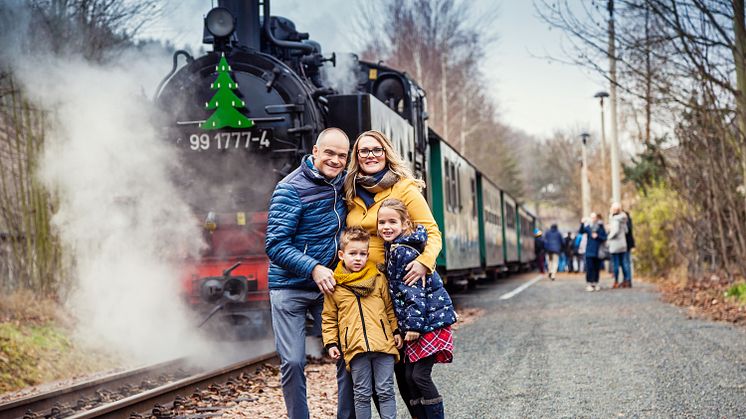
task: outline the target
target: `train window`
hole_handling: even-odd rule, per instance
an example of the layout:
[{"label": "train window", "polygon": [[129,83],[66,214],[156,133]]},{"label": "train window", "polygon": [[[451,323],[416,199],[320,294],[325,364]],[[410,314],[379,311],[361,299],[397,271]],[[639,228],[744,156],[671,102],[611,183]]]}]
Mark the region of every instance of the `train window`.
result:
[{"label": "train window", "polygon": [[476,180],[475,178],[471,178],[471,196],[472,214],[472,218],[476,219],[478,217],[477,210],[477,197],[476,184]]},{"label": "train window", "polygon": [[451,205],[450,188],[450,179],[449,164],[448,159],[444,159],[444,177],[443,177],[445,193],[445,198],[444,203],[447,210],[450,210]]},{"label": "train window", "polygon": [[457,212],[459,212],[463,209],[461,193],[460,171],[458,165],[454,163],[453,165],[454,175],[454,187],[456,200],[455,204]]}]

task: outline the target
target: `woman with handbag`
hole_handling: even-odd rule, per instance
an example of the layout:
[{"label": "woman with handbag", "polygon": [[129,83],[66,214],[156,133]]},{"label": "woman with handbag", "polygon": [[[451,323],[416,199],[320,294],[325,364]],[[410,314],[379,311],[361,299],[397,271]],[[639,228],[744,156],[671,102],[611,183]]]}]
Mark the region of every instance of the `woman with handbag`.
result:
[{"label": "woman with handbag", "polygon": [[595,213],[591,213],[589,224],[581,224],[578,234],[587,234],[587,242],[585,255],[586,275],[587,286],[586,291],[600,291],[599,276],[605,249],[602,249],[606,240],[607,236],[601,217]]}]

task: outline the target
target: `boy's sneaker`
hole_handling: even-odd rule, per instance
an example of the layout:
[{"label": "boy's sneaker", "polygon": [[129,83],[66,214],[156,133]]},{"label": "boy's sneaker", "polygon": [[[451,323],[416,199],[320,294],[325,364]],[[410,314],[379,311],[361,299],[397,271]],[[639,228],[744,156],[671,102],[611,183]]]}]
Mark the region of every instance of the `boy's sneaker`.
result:
[{"label": "boy's sneaker", "polygon": [[599,291],[601,290],[601,286],[599,284],[595,284],[597,285],[594,285],[594,289],[595,291]]},{"label": "boy's sneaker", "polygon": [[590,284],[586,286],[585,290],[589,292],[590,292],[594,291],[594,287]]}]

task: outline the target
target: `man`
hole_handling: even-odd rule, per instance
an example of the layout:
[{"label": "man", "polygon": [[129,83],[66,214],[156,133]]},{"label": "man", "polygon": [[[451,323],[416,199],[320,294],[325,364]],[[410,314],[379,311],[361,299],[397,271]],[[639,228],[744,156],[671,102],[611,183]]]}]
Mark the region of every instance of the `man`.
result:
[{"label": "man", "polygon": [[549,263],[549,278],[554,281],[558,272],[559,256],[562,251],[563,245],[563,238],[560,232],[559,232],[557,224],[552,224],[549,231],[545,233],[544,239],[545,251],[547,252]]},{"label": "man", "polygon": [[[272,321],[276,347],[281,360],[281,383],[289,419],[305,419],[309,417],[304,370],[306,361],[305,338],[305,325],[307,313],[314,319],[313,335],[320,336],[320,323],[325,293],[332,294],[335,284],[332,268],[336,260],[338,237],[344,227],[346,216],[343,189],[344,171],[350,147],[349,139],[341,129],[329,128],[320,133],[313,148],[313,154],[304,157],[299,167],[278,183],[270,200],[265,248],[270,261],[269,282]],[[340,410],[347,408],[353,411],[351,380],[338,367],[338,377]]]}]

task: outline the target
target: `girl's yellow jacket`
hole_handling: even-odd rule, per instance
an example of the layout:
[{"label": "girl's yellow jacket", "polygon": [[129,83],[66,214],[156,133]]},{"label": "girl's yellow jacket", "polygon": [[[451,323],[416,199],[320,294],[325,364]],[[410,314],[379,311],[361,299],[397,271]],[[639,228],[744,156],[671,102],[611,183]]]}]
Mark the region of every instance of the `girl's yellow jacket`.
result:
[{"label": "girl's yellow jacket", "polygon": [[348,370],[352,359],[358,354],[368,352],[380,352],[394,355],[399,361],[399,353],[394,343],[393,332],[398,330],[397,322],[385,277],[370,260],[360,272],[351,273],[345,269],[341,260],[335,270],[336,287],[332,295],[325,295],[322,317],[322,338],[326,348],[337,345],[343,354]]}]

